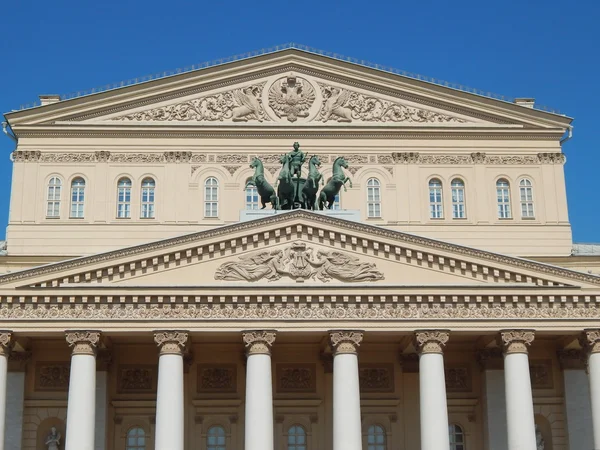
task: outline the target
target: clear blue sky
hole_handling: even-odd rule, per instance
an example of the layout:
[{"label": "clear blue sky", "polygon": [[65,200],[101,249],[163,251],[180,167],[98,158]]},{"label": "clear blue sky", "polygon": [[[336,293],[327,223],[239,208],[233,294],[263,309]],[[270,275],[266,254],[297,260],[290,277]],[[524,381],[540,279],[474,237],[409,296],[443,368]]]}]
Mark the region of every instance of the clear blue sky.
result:
[{"label": "clear blue sky", "polygon": [[[14,0],[3,2],[0,18],[0,112],[7,112],[36,99],[39,94],[68,93],[288,42],[293,42],[513,97],[535,97],[538,103],[550,106],[574,118],[574,138],[563,147],[568,159],[566,170],[570,217],[576,242],[600,242],[600,204],[593,192],[599,189],[600,97],[600,2],[592,0],[562,1],[557,0],[449,1],[269,1],[157,1],[105,0],[101,1],[33,0]],[[11,166],[9,155],[14,148],[12,141],[0,135],[0,237],[4,236],[8,215]]]}]

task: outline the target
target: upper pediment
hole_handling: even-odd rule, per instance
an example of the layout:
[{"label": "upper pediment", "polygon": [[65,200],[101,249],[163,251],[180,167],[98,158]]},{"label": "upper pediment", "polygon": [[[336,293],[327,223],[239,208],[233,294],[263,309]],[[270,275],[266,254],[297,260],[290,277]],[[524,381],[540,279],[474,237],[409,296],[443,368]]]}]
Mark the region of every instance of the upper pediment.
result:
[{"label": "upper pediment", "polygon": [[544,128],[565,129],[570,122],[568,118],[422,81],[294,49],[290,49],[256,57],[64,101],[6,115],[18,136],[20,127],[35,125],[108,127],[155,126],[240,126],[281,127],[288,126],[325,127],[334,125],[392,127],[416,126],[443,127]]},{"label": "upper pediment", "polygon": [[599,277],[534,262],[464,247],[404,233],[352,222],[302,210],[297,210],[249,222],[239,223],[188,235],[106,253],[72,260],[0,276],[0,290],[13,289],[89,290],[91,295],[95,290],[118,289],[181,289],[196,292],[233,290],[263,292],[267,289],[293,286],[303,289],[324,288],[365,289],[367,293],[379,288],[419,289],[423,292],[431,288],[439,288],[448,296],[452,290],[463,293],[470,288],[523,289],[568,289],[597,288],[600,284]]}]

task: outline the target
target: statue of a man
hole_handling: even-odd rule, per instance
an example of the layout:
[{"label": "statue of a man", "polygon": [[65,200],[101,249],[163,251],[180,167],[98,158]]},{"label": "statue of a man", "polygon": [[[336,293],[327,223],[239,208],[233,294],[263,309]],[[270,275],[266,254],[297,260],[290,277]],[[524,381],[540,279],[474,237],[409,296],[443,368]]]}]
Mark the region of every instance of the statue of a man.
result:
[{"label": "statue of a man", "polygon": [[45,445],[47,445],[47,450],[59,450],[61,435],[57,430],[56,427],[51,427],[51,431],[47,438],[46,437]]},{"label": "statue of a man", "polygon": [[290,168],[290,173],[292,177],[295,175],[299,178],[301,175],[301,166],[305,161],[306,157],[304,153],[299,149],[301,145],[297,142],[294,142],[292,151],[287,154],[290,158],[289,166]]}]

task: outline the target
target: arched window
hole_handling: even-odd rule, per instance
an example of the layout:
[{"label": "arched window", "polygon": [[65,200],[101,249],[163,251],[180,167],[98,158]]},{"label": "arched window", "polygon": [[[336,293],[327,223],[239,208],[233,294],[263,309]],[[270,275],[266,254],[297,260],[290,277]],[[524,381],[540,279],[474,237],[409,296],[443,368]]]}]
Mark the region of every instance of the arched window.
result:
[{"label": "arched window", "polygon": [[376,218],[381,217],[381,200],[380,183],[378,179],[374,178],[370,178],[367,182],[367,217],[372,218]]},{"label": "arched window", "polygon": [[520,196],[521,212],[521,218],[534,218],[534,211],[533,192],[532,181],[526,178],[522,178],[519,183]]},{"label": "arched window", "polygon": [[59,177],[52,177],[49,181],[48,185],[47,200],[47,209],[46,216],[50,218],[56,218],[60,217],[60,212],[61,190],[62,183]]},{"label": "arched window", "polygon": [[451,181],[452,212],[452,217],[455,219],[461,219],[466,217],[465,200],[465,183],[460,179],[456,178]]},{"label": "arched window", "polygon": [[429,192],[430,214],[430,218],[437,219],[443,218],[442,188],[442,184],[440,180],[436,178],[429,180]]},{"label": "arched window", "polygon": [[127,433],[127,437],[126,450],[146,450],[145,435],[145,430],[139,427],[135,427],[130,429],[129,429]]},{"label": "arched window", "polygon": [[465,438],[463,430],[460,426],[452,423],[449,427],[449,432],[450,450],[466,450],[465,442]]},{"label": "arched window", "polygon": [[130,178],[122,178],[118,180],[117,191],[117,218],[131,218],[131,192],[132,184]]},{"label": "arched window", "polygon": [[510,191],[510,187],[509,182],[505,179],[499,179],[496,184],[497,203],[498,209],[498,218],[503,219],[511,218]]},{"label": "arched window", "polygon": [[385,430],[382,426],[378,425],[372,425],[368,427],[367,436],[367,450],[386,450],[386,434]]},{"label": "arched window", "polygon": [[71,209],[70,218],[84,218],[84,210],[85,188],[85,181],[81,178],[74,178],[71,184]]},{"label": "arched window", "polygon": [[206,446],[207,450],[226,450],[226,444],[225,431],[222,426],[213,426],[208,429],[207,436],[207,444]]},{"label": "arched window", "polygon": [[205,182],[204,196],[205,206],[205,217],[218,217],[218,180],[213,177],[209,177]]},{"label": "arched window", "polygon": [[292,425],[288,430],[287,450],[306,450],[307,446],[306,441],[306,431],[302,426],[298,425]]},{"label": "arched window", "polygon": [[256,186],[252,185],[247,185],[245,192],[246,199],[245,200],[245,206],[247,210],[259,210],[259,197],[258,192]]},{"label": "arched window", "polygon": [[141,218],[155,218],[155,183],[154,179],[150,178],[146,178],[142,180],[141,189]]}]

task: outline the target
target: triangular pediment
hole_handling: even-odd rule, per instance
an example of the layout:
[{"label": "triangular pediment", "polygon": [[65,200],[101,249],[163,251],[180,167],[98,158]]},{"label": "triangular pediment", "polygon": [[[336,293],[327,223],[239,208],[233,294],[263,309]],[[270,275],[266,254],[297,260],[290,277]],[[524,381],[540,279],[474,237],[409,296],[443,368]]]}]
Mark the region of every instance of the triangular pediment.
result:
[{"label": "triangular pediment", "polygon": [[0,276],[0,289],[26,288],[57,289],[110,289],[119,288],[208,289],[239,288],[242,292],[287,286],[311,288],[320,286],[327,289],[336,286],[346,289],[369,286],[421,289],[440,288],[450,290],[489,287],[508,290],[518,288],[555,289],[597,287],[600,283],[599,277],[525,260],[473,249],[404,233],[334,218],[319,213],[297,210],[264,218],[102,254],[81,258]]},{"label": "triangular pediment", "polygon": [[120,128],[138,126],[231,127],[328,127],[339,125],[346,127],[400,127],[517,128],[565,128],[571,122],[568,118],[422,81],[416,79],[293,49],[281,51],[111,90],[6,115],[17,133],[21,125],[73,125]]}]

